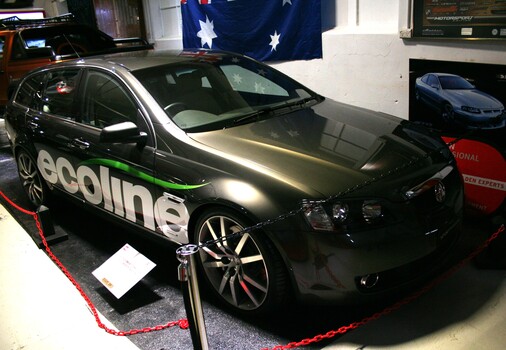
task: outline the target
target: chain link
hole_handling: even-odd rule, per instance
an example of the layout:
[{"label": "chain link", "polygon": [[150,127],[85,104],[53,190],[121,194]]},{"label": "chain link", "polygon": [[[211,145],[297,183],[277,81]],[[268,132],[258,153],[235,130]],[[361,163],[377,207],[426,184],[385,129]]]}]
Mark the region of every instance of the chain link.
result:
[{"label": "chain link", "polygon": [[33,217],[42,243],[46,252],[50,258],[60,269],[77,290],[85,301],[88,308],[94,317],[98,327],[110,334],[118,336],[128,336],[141,333],[146,333],[166,329],[171,327],[178,326],[182,329],[188,329],[189,325],[187,319],[181,319],[177,321],[168,322],[168,324],[151,327],[147,327],[140,329],[135,329],[127,331],[117,331],[106,326],[101,320],[96,308],[91,300],[80,285],[52,251],[49,246],[46,239],[37,213],[22,208],[13,202],[0,190],[0,196],[4,198],[8,203],[16,209],[24,213]]},{"label": "chain link", "polygon": [[298,342],[292,342],[285,345],[278,345],[272,348],[262,348],[262,350],[277,350],[292,349],[296,347],[309,345],[320,341],[324,339],[330,339],[338,335],[342,335],[350,331],[358,328],[385,315],[389,314],[395,311],[417,299],[453,275],[486,248],[490,245],[490,243],[498,237],[500,233],[505,232],[505,226],[503,223],[482,245],[468,255],[468,256],[446,272],[435,279],[426,285],[420,290],[404,298],[392,305],[385,308],[381,311],[376,313],[371,316],[366,317],[361,320],[328,332],[323,335],[318,335],[311,338],[304,339]]},{"label": "chain link", "polygon": [[477,131],[471,130],[440,147],[422,156],[417,157],[378,176],[363,182],[324,199],[311,201],[303,204],[305,205],[280,215],[274,218],[263,221],[228,235],[222,236],[215,239],[199,243],[199,248],[208,247],[221,244],[227,240],[236,238],[253,231],[258,230],[278,222],[286,220],[290,217],[295,216],[316,206],[332,202],[339,198],[352,193],[368,186],[372,184],[402,171],[417,163],[429,158],[434,154],[443,152],[461,140],[472,135]]}]

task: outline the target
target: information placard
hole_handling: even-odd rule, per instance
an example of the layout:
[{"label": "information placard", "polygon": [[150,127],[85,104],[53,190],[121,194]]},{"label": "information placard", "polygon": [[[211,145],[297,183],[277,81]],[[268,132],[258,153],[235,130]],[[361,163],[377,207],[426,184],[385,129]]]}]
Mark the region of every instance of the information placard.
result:
[{"label": "information placard", "polygon": [[128,244],[126,244],[117,252],[92,273],[116,298],[120,298],[157,265],[151,261]]}]

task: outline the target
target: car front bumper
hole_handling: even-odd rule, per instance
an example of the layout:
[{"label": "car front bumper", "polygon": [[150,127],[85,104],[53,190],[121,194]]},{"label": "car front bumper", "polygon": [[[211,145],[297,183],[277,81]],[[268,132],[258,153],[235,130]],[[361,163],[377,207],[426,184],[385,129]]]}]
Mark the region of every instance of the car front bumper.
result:
[{"label": "car front bumper", "polygon": [[432,190],[418,198],[401,203],[394,203],[398,213],[396,222],[385,226],[351,232],[321,232],[309,231],[296,233],[291,246],[285,247],[298,299],[302,301],[307,300],[313,303],[320,301],[341,303],[345,302],[373,300],[432,275],[445,264],[460,237],[462,226],[464,203],[463,186],[458,172],[454,171],[445,180],[447,195],[445,202],[439,205],[430,205],[434,202]]}]

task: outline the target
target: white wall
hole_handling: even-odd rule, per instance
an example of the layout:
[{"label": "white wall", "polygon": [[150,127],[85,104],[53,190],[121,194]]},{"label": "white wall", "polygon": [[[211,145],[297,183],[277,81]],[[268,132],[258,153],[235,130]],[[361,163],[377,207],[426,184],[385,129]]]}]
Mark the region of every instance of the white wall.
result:
[{"label": "white wall", "polygon": [[422,59],[499,64],[506,64],[506,41],[436,40],[400,39],[399,30],[408,26],[409,0],[322,0],[323,24],[335,22],[336,27],[323,33],[323,59],[308,61],[297,61],[271,64],[276,68],[295,78],[314,90],[328,97],[347,103],[388,113],[407,119],[409,106],[409,59]]}]

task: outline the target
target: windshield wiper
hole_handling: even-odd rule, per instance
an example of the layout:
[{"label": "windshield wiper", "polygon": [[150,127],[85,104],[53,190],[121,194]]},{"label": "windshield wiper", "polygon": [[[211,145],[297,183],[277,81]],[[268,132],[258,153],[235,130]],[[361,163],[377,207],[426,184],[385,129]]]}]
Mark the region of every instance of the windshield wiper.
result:
[{"label": "windshield wiper", "polygon": [[268,106],[245,114],[235,119],[232,124],[234,126],[241,124],[248,123],[252,121],[256,121],[260,117],[267,114],[271,115],[277,115],[291,111],[295,107],[300,108],[304,108],[307,103],[312,100],[317,98],[313,96],[308,97],[289,102],[287,101],[283,102],[279,104]]},{"label": "windshield wiper", "polygon": [[259,117],[265,114],[270,114],[274,110],[273,107],[264,107],[264,108],[247,113],[238,118],[234,119],[232,124],[235,126],[241,124],[246,123],[257,120]]}]

